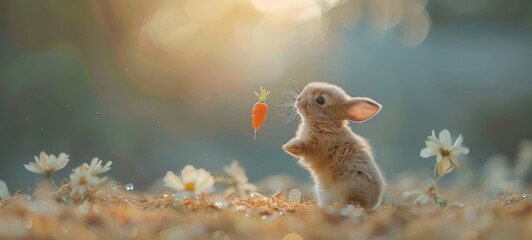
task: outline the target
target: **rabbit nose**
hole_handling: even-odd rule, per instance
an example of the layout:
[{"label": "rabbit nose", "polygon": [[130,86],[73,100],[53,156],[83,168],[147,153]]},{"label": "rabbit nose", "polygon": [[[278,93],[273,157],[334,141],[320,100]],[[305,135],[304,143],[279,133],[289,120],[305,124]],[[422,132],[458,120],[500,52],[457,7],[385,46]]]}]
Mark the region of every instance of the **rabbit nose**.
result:
[{"label": "rabbit nose", "polygon": [[298,98],[295,104],[294,104],[296,108],[301,108],[302,104],[301,100],[300,102],[301,98]]}]

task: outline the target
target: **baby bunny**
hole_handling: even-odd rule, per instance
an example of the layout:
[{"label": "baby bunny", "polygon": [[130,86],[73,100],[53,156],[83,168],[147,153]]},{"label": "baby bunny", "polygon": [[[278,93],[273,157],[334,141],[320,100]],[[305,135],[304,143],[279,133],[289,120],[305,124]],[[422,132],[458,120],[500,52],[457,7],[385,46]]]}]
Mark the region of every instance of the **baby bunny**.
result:
[{"label": "baby bunny", "polygon": [[298,96],[295,105],[302,120],[299,126],[295,137],[283,146],[284,150],[295,157],[299,158],[299,163],[309,171],[315,183],[315,193],[320,206],[330,205],[334,203],[345,204],[359,204],[366,209],[370,210],[379,205],[385,182],[380,171],[373,158],[372,150],[367,140],[352,132],[348,125],[348,120],[355,122],[363,122],[375,116],[381,110],[381,105],[370,98],[350,97],[342,88],[328,83],[315,82],[307,85]]}]

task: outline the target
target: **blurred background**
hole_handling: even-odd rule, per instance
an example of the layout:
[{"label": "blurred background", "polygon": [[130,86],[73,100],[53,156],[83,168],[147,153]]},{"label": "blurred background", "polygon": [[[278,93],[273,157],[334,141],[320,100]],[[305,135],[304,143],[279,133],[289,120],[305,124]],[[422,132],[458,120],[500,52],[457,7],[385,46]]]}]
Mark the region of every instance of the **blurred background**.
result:
[{"label": "blurred background", "polygon": [[[309,180],[308,173],[280,148],[293,136],[297,123],[283,125],[279,105],[283,103],[281,92],[289,88],[291,78],[303,85],[313,81],[326,81],[342,86],[353,96],[368,96],[383,104],[383,111],[371,121],[351,125],[354,131],[369,139],[374,147],[377,160],[389,180],[403,171],[427,170],[429,178],[435,159],[422,159],[418,154],[431,130],[450,129],[454,140],[460,133],[471,153],[461,162],[470,169],[478,169],[494,153],[506,156],[508,165],[512,165],[521,141],[532,138],[532,2],[525,0],[453,0],[437,1],[415,0],[261,0],[104,1],[33,1],[5,0],[0,2],[0,179],[5,180],[12,190],[32,188],[38,176],[25,170],[23,166],[43,150],[50,154],[69,153],[72,162],[57,174],[59,179],[67,177],[71,169],[95,157],[114,162],[110,174],[118,181],[145,188],[164,176],[167,170],[178,171],[188,163],[221,174],[221,167],[237,159],[253,182],[270,175],[287,174],[301,180]],[[259,85],[271,90],[269,114],[254,142],[250,119],[251,111]]]}]

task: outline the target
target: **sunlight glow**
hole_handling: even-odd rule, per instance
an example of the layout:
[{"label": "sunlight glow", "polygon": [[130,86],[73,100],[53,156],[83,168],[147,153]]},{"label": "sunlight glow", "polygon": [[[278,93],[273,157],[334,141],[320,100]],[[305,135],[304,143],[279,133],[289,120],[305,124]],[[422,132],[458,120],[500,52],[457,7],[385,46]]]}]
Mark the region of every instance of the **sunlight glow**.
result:
[{"label": "sunlight glow", "polygon": [[[415,46],[423,42],[430,30],[430,19],[425,9],[426,1],[422,0],[292,0],[186,0],[184,1],[165,1],[144,5],[142,14],[135,15],[129,14],[121,9],[119,4],[114,4],[121,16],[127,19],[128,25],[121,29],[130,29],[133,36],[138,29],[139,41],[129,40],[126,45],[116,44],[121,47],[120,58],[133,72],[146,71],[149,78],[144,75],[131,73],[130,77],[133,83],[141,88],[153,89],[152,93],[172,96],[175,87],[186,88],[186,92],[196,92],[208,85],[234,91],[244,83],[262,84],[277,82],[295,64],[326,49],[335,47],[330,40],[330,36],[342,38],[343,30],[358,24],[364,17],[368,22],[371,30],[381,34],[394,28],[399,30],[399,39],[407,46]],[[113,24],[114,18],[106,18]],[[337,26],[344,24],[344,28]],[[332,12],[337,8],[341,10]]]},{"label": "sunlight glow", "polygon": [[174,4],[165,8],[161,8],[155,13],[151,19],[147,20],[144,29],[150,37],[153,43],[162,49],[169,51],[178,49],[178,48],[187,44],[198,31],[200,26],[189,17],[181,6],[177,4]]},{"label": "sunlight glow", "polygon": [[402,36],[403,44],[407,46],[416,46],[422,43],[425,39],[429,33],[431,24],[429,15],[426,11],[423,5],[415,3],[411,3],[411,7],[405,11],[405,16],[402,25]]}]

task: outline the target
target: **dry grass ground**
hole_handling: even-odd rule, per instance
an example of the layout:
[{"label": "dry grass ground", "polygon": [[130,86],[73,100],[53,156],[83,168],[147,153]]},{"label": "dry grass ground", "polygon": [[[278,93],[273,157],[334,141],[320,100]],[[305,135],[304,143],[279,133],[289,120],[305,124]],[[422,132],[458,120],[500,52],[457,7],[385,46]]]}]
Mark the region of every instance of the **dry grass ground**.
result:
[{"label": "dry grass ground", "polygon": [[[490,200],[483,200],[463,202],[452,202],[444,209],[437,209],[433,203],[413,206],[410,201],[385,202],[377,209],[371,212],[366,212],[354,206],[321,209],[311,201],[295,202],[287,200],[282,194],[266,197],[256,193],[247,199],[213,194],[175,200],[170,193],[162,193],[148,197],[141,193],[118,190],[113,191],[101,190],[86,193],[83,201],[75,202],[61,197],[61,193],[68,193],[69,186],[64,184],[59,193],[39,191],[29,195],[20,191],[10,198],[0,201],[0,238],[5,239],[266,239],[284,239],[288,240],[309,239],[532,239],[532,202],[528,194],[516,194],[496,197]],[[454,191],[446,191],[459,199],[461,193]]]}]

